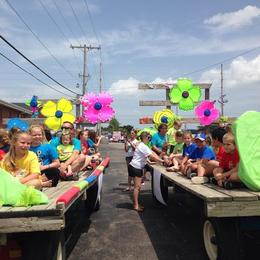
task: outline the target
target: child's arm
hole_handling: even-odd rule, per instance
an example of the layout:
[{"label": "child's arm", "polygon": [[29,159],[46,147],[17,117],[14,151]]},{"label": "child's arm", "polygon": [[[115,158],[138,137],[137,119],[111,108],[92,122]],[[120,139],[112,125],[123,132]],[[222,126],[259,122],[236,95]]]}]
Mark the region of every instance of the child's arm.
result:
[{"label": "child's arm", "polygon": [[68,166],[72,164],[77,158],[79,154],[79,151],[78,150],[74,150],[71,156],[67,161],[62,164],[60,168],[61,168],[62,171],[66,170]]},{"label": "child's arm", "polygon": [[33,173],[31,174],[30,174],[25,177],[20,179],[20,182],[23,184],[27,183],[27,182],[32,180],[37,179],[39,178],[39,174],[37,173]]},{"label": "child's arm", "polygon": [[60,167],[60,163],[59,159],[57,159],[53,160],[49,165],[42,165],[40,166],[41,170],[41,171],[49,168],[59,168]]},{"label": "child's arm", "polygon": [[165,161],[159,157],[156,153],[153,153],[149,155],[148,158],[156,161],[159,162],[163,163]]}]

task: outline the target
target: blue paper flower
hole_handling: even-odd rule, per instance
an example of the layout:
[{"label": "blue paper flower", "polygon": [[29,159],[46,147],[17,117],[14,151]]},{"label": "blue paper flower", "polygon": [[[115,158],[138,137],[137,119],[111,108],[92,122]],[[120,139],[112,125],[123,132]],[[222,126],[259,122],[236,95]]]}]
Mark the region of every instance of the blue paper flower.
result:
[{"label": "blue paper flower", "polygon": [[15,127],[18,128],[23,131],[27,131],[29,127],[29,126],[26,122],[21,120],[22,119],[16,118],[11,118],[13,119],[9,119],[7,123],[7,130],[10,130]]}]

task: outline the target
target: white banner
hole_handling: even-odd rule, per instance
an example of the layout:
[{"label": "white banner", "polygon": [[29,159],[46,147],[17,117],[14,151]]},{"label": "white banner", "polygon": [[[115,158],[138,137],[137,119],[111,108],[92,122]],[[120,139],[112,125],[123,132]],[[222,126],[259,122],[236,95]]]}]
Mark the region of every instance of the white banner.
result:
[{"label": "white banner", "polygon": [[98,177],[98,190],[96,204],[98,200],[101,201],[101,194],[102,188],[103,176],[103,172],[101,172],[101,173]]},{"label": "white banner", "polygon": [[158,170],[154,169],[153,172],[153,193],[157,200],[161,203],[165,205],[166,205],[168,204],[164,201],[161,191],[161,184],[160,186],[161,178],[161,174]]}]

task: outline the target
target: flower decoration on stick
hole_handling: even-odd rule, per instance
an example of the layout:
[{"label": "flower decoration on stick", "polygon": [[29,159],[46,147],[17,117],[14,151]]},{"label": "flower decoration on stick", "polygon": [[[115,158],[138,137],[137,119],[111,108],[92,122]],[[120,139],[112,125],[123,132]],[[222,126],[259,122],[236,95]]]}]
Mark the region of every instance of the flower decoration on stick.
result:
[{"label": "flower decoration on stick", "polygon": [[28,106],[30,106],[32,113],[32,118],[34,118],[38,117],[39,113],[39,111],[38,110],[41,105],[41,103],[38,99],[38,97],[34,95],[30,100],[26,100],[25,104]]},{"label": "flower decoration on stick", "polygon": [[22,131],[27,131],[29,127],[29,124],[28,126],[27,122],[24,121],[19,118],[11,118],[13,119],[9,119],[7,123],[7,129],[8,131],[12,129],[13,128],[17,128],[21,130]]},{"label": "flower decoration on stick", "polygon": [[193,110],[197,102],[199,102],[201,95],[201,91],[199,86],[193,86],[192,81],[188,79],[178,79],[177,82],[176,86],[172,88],[171,89],[169,94],[170,100],[173,103],[178,103],[179,105],[179,109],[186,111],[191,110]]},{"label": "flower decoration on stick", "polygon": [[106,122],[112,119],[115,114],[115,112],[110,106],[113,100],[113,98],[110,94],[103,92],[97,95],[96,95],[92,93],[85,94],[81,100],[81,104],[84,106],[84,110],[83,115],[87,121],[93,124],[99,123],[102,122]]},{"label": "flower decoration on stick", "polygon": [[211,123],[219,118],[219,113],[218,109],[214,106],[215,101],[209,101],[208,100],[201,102],[201,104],[200,105],[196,107],[195,112],[199,120],[201,125],[210,125]]},{"label": "flower decoration on stick", "polygon": [[154,113],[153,120],[155,126],[157,129],[159,125],[163,123],[166,124],[167,124],[168,128],[169,128],[173,127],[174,121],[176,117],[174,113],[169,109],[164,109],[160,111],[157,111]]},{"label": "flower decoration on stick", "polygon": [[63,98],[56,103],[52,101],[49,101],[44,104],[40,112],[43,116],[47,117],[44,122],[44,123],[48,128],[56,131],[60,129],[63,122],[67,121],[73,123],[74,123],[75,119],[74,115],[70,113],[72,111],[73,107],[72,103],[68,100]]}]

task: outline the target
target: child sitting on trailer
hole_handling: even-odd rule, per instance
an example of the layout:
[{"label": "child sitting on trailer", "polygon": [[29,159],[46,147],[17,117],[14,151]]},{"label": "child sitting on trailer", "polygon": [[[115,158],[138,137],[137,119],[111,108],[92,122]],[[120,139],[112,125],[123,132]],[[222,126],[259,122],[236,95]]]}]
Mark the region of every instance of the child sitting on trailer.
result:
[{"label": "child sitting on trailer", "polygon": [[[74,147],[72,140],[72,135],[68,132],[63,132],[61,136],[60,142],[62,142],[57,146],[57,150],[59,155],[59,159],[61,163],[60,167],[64,166],[65,162],[71,157],[73,153]],[[68,179],[66,178],[69,177],[73,176],[72,167],[71,169],[71,164],[67,165],[66,166],[66,170],[60,173],[62,178]]]},{"label": "child sitting on trailer", "polygon": [[28,133],[19,131],[14,133],[10,142],[10,147],[9,151],[1,162],[0,167],[7,171],[15,177],[18,178],[21,183],[27,185],[32,186],[40,190],[42,186],[40,175],[40,166],[36,154],[29,150],[31,143],[31,137]]},{"label": "child sitting on trailer", "polygon": [[[240,182],[238,175],[239,155],[235,144],[235,140],[233,134],[229,133],[226,133],[223,137],[223,144],[225,151],[223,154],[218,167],[213,170],[214,177],[216,181],[217,185],[226,187],[227,188],[231,188],[229,184],[229,182],[233,182],[238,183]],[[214,178],[213,181],[214,183]]]}]

